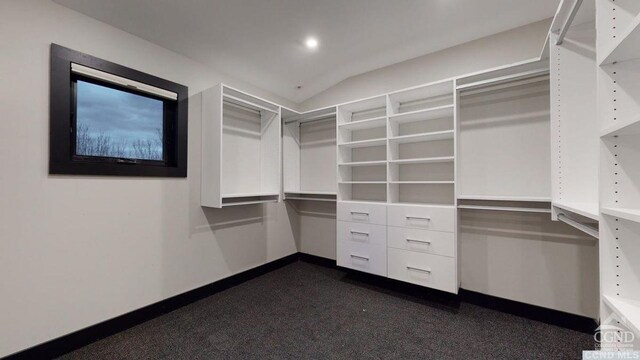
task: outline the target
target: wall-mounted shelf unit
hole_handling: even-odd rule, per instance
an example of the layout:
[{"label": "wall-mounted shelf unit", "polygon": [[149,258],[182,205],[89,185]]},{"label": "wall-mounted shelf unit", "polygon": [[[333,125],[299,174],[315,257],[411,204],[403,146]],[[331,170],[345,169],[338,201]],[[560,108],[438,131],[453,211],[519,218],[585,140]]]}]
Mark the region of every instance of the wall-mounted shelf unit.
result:
[{"label": "wall-mounted shelf unit", "polygon": [[337,106],[337,126],[338,148],[337,160],[338,200],[359,200],[387,202],[386,186],[386,177],[387,159],[386,155],[387,141],[386,125],[387,127],[386,99],[384,95]]},{"label": "wall-mounted shelf unit", "polygon": [[[640,199],[640,163],[637,158],[640,151],[640,134],[637,123],[640,110],[640,1],[626,1],[596,0],[597,47],[599,68],[597,68],[597,98],[599,122],[600,148],[600,210],[600,267],[601,313],[602,325],[613,325],[634,332],[636,339],[640,339],[640,262]],[[616,341],[602,345],[616,347]],[[639,341],[635,341],[634,346],[640,346]]]},{"label": "wall-mounted shelf unit", "polygon": [[285,200],[330,201],[335,201],[337,192],[336,175],[336,107],[331,107],[303,113],[299,113],[282,107],[283,145],[283,191]]},{"label": "wall-mounted shelf unit", "polygon": [[281,155],[280,142],[280,106],[222,84],[202,92],[202,157],[201,202],[202,206],[219,208],[223,207],[276,202],[280,200]]},{"label": "wall-mounted shelf unit", "polygon": [[[552,195],[553,201],[552,220],[562,221],[594,237],[598,237],[599,206],[598,169],[600,127],[597,117],[597,68],[595,14],[589,0],[583,4],[575,1],[564,1],[559,11],[564,11],[563,29],[550,34],[551,107]],[[570,16],[572,12],[584,22],[572,24]]]}]

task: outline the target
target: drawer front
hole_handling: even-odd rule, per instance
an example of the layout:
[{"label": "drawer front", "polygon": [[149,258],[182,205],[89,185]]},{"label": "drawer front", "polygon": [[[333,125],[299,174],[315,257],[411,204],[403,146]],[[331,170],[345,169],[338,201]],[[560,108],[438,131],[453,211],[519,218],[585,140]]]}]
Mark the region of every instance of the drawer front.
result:
[{"label": "drawer front", "polygon": [[350,241],[345,241],[337,240],[337,265],[348,268],[382,276],[387,276],[387,250],[386,246],[380,245],[375,245]]},{"label": "drawer front", "polygon": [[420,206],[394,205],[388,206],[388,224],[392,226],[414,228],[450,232],[455,232],[455,209],[446,207]]},{"label": "drawer front", "polygon": [[355,202],[338,202],[337,207],[337,219],[343,221],[374,224],[382,225],[386,225],[387,221],[387,212],[386,205],[382,204],[359,203]]},{"label": "drawer front", "polygon": [[452,293],[458,293],[458,288],[456,270],[456,262],[454,258],[411,251],[389,248],[388,251],[388,277],[407,282]]},{"label": "drawer front", "polygon": [[451,257],[455,257],[455,238],[454,233],[407,228],[393,227],[388,227],[387,240],[388,247],[413,251],[422,252]]},{"label": "drawer front", "polygon": [[337,241],[348,241],[365,244],[387,246],[386,235],[386,227],[387,226],[339,221],[337,223]]}]

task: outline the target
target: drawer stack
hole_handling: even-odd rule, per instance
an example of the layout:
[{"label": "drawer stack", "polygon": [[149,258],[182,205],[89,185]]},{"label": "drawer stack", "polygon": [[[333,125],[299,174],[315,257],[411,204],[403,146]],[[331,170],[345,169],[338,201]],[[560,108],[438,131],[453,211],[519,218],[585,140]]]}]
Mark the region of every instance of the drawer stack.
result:
[{"label": "drawer stack", "polygon": [[457,267],[457,244],[455,232],[456,212],[453,207],[412,205],[376,204],[361,202],[339,202],[337,208],[337,265],[344,267],[370,273],[453,293],[458,292]]},{"label": "drawer stack", "polygon": [[455,234],[456,212],[453,207],[390,204],[387,208],[388,216],[387,239],[388,273],[387,277],[457,294],[458,289],[456,256],[457,252],[457,243]]},{"label": "drawer stack", "polygon": [[387,212],[386,205],[382,204],[359,203],[355,202],[339,202],[337,208],[337,265],[382,276],[387,276]]}]

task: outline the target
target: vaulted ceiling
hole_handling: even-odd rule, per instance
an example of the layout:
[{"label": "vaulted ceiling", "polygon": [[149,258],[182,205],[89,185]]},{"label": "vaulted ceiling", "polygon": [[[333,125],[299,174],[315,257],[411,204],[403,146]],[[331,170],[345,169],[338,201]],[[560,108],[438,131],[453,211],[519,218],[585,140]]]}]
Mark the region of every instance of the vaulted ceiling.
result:
[{"label": "vaulted ceiling", "polygon": [[[58,3],[233,76],[296,102],[300,102],[352,76],[553,16],[560,0],[205,0],[53,0]],[[304,42],[307,36],[316,36],[320,46],[315,50],[306,49]]]}]

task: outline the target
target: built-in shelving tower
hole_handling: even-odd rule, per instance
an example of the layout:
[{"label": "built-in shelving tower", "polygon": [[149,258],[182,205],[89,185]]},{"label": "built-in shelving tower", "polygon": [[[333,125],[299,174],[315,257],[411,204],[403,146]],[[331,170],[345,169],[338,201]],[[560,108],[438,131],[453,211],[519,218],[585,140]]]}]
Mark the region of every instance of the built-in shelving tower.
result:
[{"label": "built-in shelving tower", "polygon": [[[601,125],[600,190],[600,213],[601,325],[622,328],[612,330],[619,334],[625,330],[635,332],[635,338],[640,340],[640,0],[597,0],[596,15],[597,19],[598,83],[598,112]],[[612,346],[623,343],[614,337],[613,344],[602,344]],[[634,345],[636,351],[640,346],[637,339]]]}]

